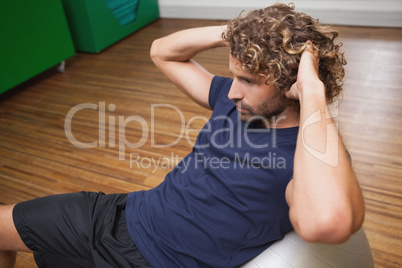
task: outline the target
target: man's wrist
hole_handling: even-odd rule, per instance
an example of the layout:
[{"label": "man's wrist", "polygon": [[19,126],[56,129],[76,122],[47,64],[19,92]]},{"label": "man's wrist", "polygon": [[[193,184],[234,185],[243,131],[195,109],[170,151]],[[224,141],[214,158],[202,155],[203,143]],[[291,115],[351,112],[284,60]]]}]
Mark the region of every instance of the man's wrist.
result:
[{"label": "man's wrist", "polygon": [[225,25],[221,25],[219,26],[215,26],[216,31],[217,35],[216,45],[217,47],[221,47],[228,46],[228,43],[223,39],[223,35],[226,31],[227,26]]},{"label": "man's wrist", "polygon": [[325,87],[322,81],[318,81],[314,82],[303,85],[303,89],[299,92],[300,96],[299,96],[300,101],[305,100],[309,100],[324,101],[324,103],[326,99],[325,92]]}]

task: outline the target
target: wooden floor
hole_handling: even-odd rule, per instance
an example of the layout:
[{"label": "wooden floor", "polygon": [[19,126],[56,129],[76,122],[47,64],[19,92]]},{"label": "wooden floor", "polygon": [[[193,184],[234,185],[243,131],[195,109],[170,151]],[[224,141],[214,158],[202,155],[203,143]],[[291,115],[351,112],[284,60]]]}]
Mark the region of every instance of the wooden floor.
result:
[{"label": "wooden floor", "polygon": [[[158,185],[174,164],[189,152],[197,134],[189,129],[199,129],[210,112],[192,103],[160,74],[149,58],[149,48],[153,39],[183,28],[220,24],[214,21],[164,19],[158,21],[134,34],[99,54],[80,53],[68,60],[65,73],[60,73],[54,68],[21,85],[0,97],[0,203],[9,204],[41,196],[83,190],[111,193],[146,190]],[[371,245],[376,267],[402,267],[402,65],[402,29],[347,27],[339,27],[348,62],[346,90],[338,112],[339,125],[346,144],[353,158],[353,163],[365,197],[367,211],[364,226]],[[225,47],[197,55],[198,61],[215,74],[228,75],[228,52]],[[17,267],[36,267],[30,254],[18,254]],[[157,167],[152,161],[160,161]]]}]

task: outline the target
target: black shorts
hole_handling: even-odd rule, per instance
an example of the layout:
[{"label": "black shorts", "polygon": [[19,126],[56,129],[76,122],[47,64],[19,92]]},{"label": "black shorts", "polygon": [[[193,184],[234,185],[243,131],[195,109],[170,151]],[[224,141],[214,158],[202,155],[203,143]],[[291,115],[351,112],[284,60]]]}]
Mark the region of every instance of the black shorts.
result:
[{"label": "black shorts", "polygon": [[34,252],[34,257],[38,267],[55,268],[89,268],[93,267],[102,268],[151,267],[141,254],[129,235],[126,224],[125,210],[127,194],[118,194],[106,195],[102,193],[86,192],[77,193],[57,195],[40,198],[20,203],[16,205],[13,211],[13,217],[16,228],[26,246]]}]

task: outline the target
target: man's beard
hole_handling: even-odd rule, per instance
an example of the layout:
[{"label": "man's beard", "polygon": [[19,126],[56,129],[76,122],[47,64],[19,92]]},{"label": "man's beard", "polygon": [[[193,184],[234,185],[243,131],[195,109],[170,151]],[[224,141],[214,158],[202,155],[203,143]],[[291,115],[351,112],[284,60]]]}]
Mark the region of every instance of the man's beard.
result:
[{"label": "man's beard", "polygon": [[235,101],[236,105],[242,109],[246,112],[240,112],[240,117],[243,122],[247,123],[252,126],[268,127],[267,124],[271,125],[275,123],[277,119],[277,116],[281,115],[288,107],[292,109],[298,107],[298,103],[293,100],[286,98],[283,93],[277,90],[273,96],[255,107],[252,107],[246,104],[241,101]]}]

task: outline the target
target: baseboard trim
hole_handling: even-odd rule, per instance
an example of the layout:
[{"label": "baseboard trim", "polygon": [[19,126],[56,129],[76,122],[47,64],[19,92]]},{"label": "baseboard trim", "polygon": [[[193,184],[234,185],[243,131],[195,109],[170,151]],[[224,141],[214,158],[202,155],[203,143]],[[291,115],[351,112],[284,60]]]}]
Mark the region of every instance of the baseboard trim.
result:
[{"label": "baseboard trim", "polygon": [[[306,13],[316,18],[319,18],[321,22],[328,24],[339,25],[364,26],[383,27],[402,27],[402,1],[319,1],[305,1],[303,2],[297,2],[296,10]],[[229,4],[224,1],[211,3],[211,1],[188,1],[184,2],[180,1],[161,0],[159,2],[160,18],[202,19],[227,20],[237,16],[242,9],[246,11],[257,8],[262,8],[253,2],[238,4]]]}]

